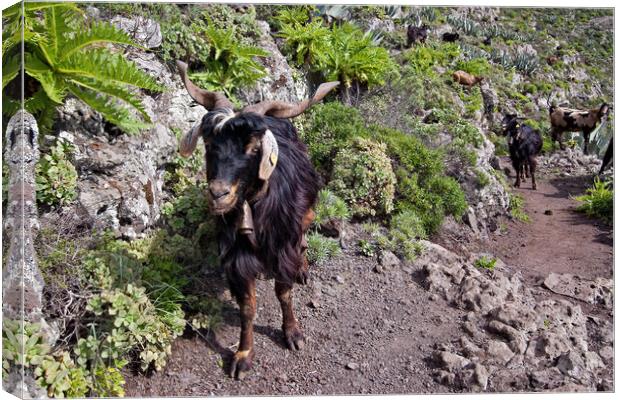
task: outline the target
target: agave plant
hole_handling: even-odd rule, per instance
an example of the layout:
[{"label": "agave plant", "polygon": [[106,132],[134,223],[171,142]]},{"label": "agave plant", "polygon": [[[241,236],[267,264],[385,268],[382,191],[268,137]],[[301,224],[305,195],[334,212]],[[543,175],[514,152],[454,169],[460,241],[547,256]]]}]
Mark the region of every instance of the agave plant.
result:
[{"label": "agave plant", "polygon": [[80,9],[72,3],[42,3],[26,2],[17,4],[3,11],[4,26],[3,31],[3,114],[7,117],[15,113],[21,106],[18,93],[12,94],[4,89],[11,83],[21,83],[17,81],[21,66],[21,48],[23,27],[24,61],[25,72],[28,77],[25,90],[25,109],[35,115],[42,128],[49,129],[52,125],[56,106],[60,105],[69,94],[78,98],[102,114],[104,118],[128,133],[135,133],[147,126],[150,120],[136,91],[137,87],[153,91],[162,91],[163,87],[156,83],[155,79],[139,69],[135,64],[125,59],[122,54],[113,52],[106,44],[126,45],[139,47],[127,34],[106,22],[86,22]]}]

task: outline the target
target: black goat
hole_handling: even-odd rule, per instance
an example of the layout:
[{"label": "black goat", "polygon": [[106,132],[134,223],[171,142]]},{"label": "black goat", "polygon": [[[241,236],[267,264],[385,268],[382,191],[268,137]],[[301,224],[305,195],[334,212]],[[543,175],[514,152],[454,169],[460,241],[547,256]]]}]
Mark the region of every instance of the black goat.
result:
[{"label": "black goat", "polygon": [[524,179],[524,175],[527,175],[528,169],[532,180],[532,189],[536,190],[535,172],[537,163],[535,158],[540,152],[543,144],[540,133],[536,130],[527,125],[520,123],[524,119],[519,117],[515,114],[506,114],[502,121],[502,127],[505,135],[508,136],[508,144],[510,156],[516,175],[515,187],[520,187],[521,179]]},{"label": "black goat", "polygon": [[442,35],[442,40],[445,42],[453,42],[457,41],[460,37],[461,36],[457,33],[451,33],[447,32]]},{"label": "black goat", "polygon": [[601,175],[606,167],[612,159],[613,157],[613,138],[612,136],[609,143],[603,158],[601,167],[598,174]]},{"label": "black goat", "polygon": [[407,31],[407,47],[411,47],[411,45],[417,43],[415,42],[425,43],[428,36],[428,32],[429,28],[426,24],[419,27],[413,25],[409,25]]},{"label": "black goat", "polygon": [[240,306],[241,334],[238,349],[233,358],[230,369],[230,376],[241,380],[251,368],[254,354],[253,345],[253,321],[256,309],[255,282],[259,274],[275,278],[275,292],[282,309],[284,334],[287,347],[292,350],[301,350],[305,339],[293,312],[292,293],[293,283],[306,283],[308,271],[304,234],[314,218],[313,208],[319,188],[319,178],[308,157],[306,146],[299,140],[296,130],[288,119],[299,115],[324,97],[339,82],[323,83],[313,98],[294,104],[277,101],[265,101],[234,112],[232,103],[222,94],[200,89],[188,79],[186,63],[176,61],[180,74],[191,97],[210,111],[183,138],[180,144],[180,155],[189,156],[197,146],[198,139],[202,137],[205,144],[209,203],[213,214],[220,216],[217,220],[220,258],[227,275],[230,289]]}]

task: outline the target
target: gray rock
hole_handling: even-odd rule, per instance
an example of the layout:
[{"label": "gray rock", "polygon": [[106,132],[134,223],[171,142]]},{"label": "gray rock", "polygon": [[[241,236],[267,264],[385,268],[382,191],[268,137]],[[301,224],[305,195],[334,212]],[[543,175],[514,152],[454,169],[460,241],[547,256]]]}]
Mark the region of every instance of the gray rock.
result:
[{"label": "gray rock", "polygon": [[556,293],[565,295],[571,297],[593,304],[599,304],[609,309],[613,308],[613,282],[611,279],[597,278],[593,280],[581,277],[577,275],[569,274],[563,274],[551,273],[545,280],[543,284],[547,288]]},{"label": "gray rock", "polygon": [[487,356],[494,361],[504,364],[508,363],[514,355],[513,351],[509,347],[505,342],[500,341],[496,340],[491,340],[487,345],[486,352],[487,350]]},{"label": "gray rock", "polygon": [[396,267],[400,265],[400,261],[396,255],[392,252],[388,250],[382,250],[379,254],[379,262],[382,267],[389,268]]},{"label": "gray rock", "polygon": [[474,367],[474,376],[475,382],[482,390],[486,390],[487,388],[489,377],[489,373],[485,367],[484,365],[476,363]]},{"label": "gray rock", "polygon": [[286,59],[281,53],[271,35],[268,23],[261,21],[257,21],[259,38],[257,45],[271,54],[267,57],[257,59],[266,69],[266,76],[260,79],[254,87],[247,89],[238,90],[238,97],[242,99],[246,104],[250,104],[266,100],[279,100],[289,102],[296,102],[308,98],[311,94],[305,80],[299,71],[297,71],[289,65]]},{"label": "gray rock", "polygon": [[447,351],[438,351],[434,353],[434,358],[437,363],[444,369],[451,372],[464,368],[472,362],[470,360],[457,354],[452,353]]},{"label": "gray rock", "polygon": [[559,356],[557,360],[556,366],[563,374],[571,376],[571,377],[578,378],[582,375],[584,367],[584,361],[580,355],[572,351],[570,351]]},{"label": "gray rock", "polygon": [[162,42],[162,36],[159,23],[153,20],[139,16],[137,16],[131,19],[120,16],[116,16],[111,21],[112,24],[123,30],[131,36],[141,45],[147,48],[155,48],[160,46]]},{"label": "gray rock", "polygon": [[359,364],[352,362],[351,362],[346,365],[346,367],[347,369],[352,370],[358,370],[359,368]]}]

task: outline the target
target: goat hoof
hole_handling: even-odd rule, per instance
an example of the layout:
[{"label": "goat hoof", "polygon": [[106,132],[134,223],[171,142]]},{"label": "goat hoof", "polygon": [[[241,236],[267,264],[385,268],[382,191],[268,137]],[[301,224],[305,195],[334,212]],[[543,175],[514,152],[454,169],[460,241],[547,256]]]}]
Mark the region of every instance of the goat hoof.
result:
[{"label": "goat hoof", "polygon": [[536,185],[533,185],[532,188],[532,190],[537,190],[537,189]]},{"label": "goat hoof", "polygon": [[243,380],[247,375],[252,368],[253,350],[249,351],[238,351],[234,354],[231,365],[230,370],[230,377],[239,380]]},{"label": "goat hoof", "polygon": [[297,350],[302,350],[305,344],[305,338],[300,328],[296,326],[288,329],[284,328],[284,332],[286,344],[287,348],[292,351]]}]

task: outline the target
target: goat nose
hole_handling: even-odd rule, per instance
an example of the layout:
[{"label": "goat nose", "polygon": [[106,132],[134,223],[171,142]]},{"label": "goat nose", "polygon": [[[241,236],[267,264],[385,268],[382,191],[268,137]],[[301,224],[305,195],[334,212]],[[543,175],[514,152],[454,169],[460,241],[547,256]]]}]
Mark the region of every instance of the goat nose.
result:
[{"label": "goat nose", "polygon": [[229,194],[230,192],[230,190],[226,188],[219,188],[215,189],[210,187],[209,190],[213,198],[214,199],[218,199]]}]

